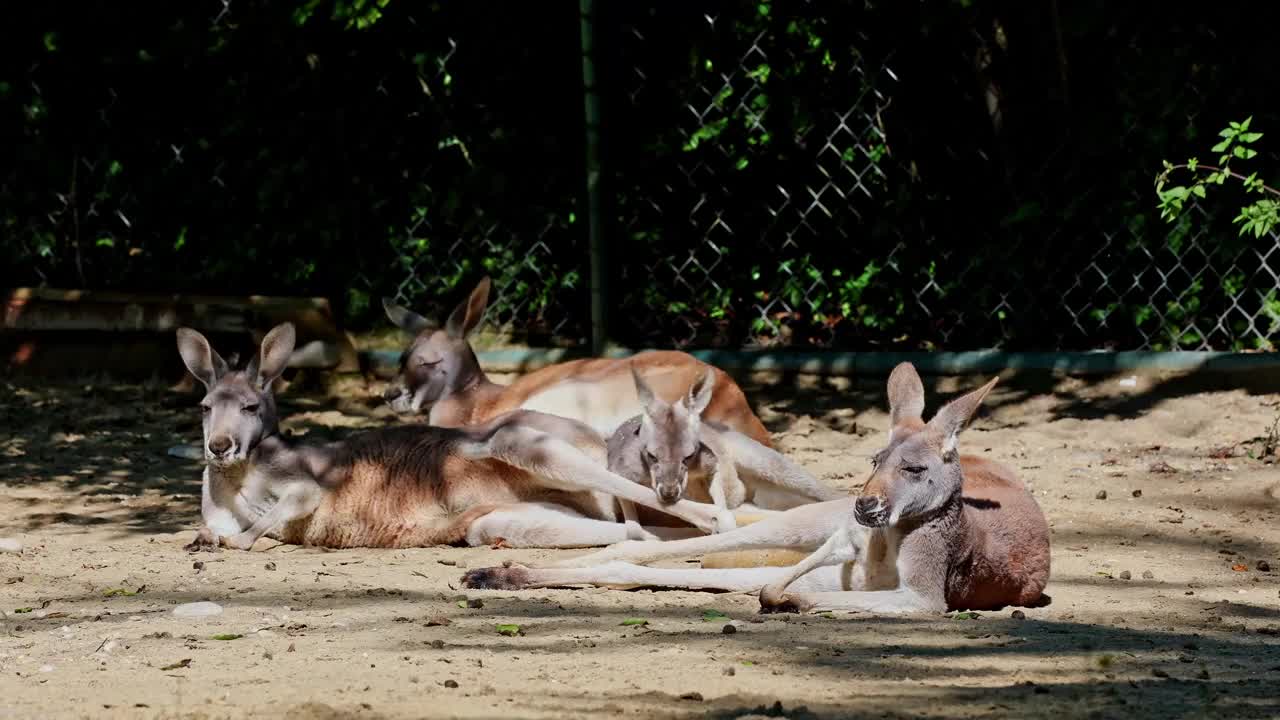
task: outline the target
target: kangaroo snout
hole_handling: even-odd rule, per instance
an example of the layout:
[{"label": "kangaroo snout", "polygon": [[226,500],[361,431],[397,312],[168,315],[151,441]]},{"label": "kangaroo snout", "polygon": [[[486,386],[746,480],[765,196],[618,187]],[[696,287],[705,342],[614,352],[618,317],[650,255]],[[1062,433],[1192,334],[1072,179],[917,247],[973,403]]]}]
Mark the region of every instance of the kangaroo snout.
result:
[{"label": "kangaroo snout", "polygon": [[233,442],[228,436],[216,436],[209,441],[208,446],[210,453],[219,458],[224,457],[231,449]]},{"label": "kangaroo snout", "polygon": [[387,386],[382,395],[385,402],[392,402],[401,397],[404,393],[404,388],[397,384]]},{"label": "kangaroo snout", "polygon": [[681,499],[683,493],[679,487],[662,485],[657,488],[657,495],[660,501],[665,504],[673,504]]},{"label": "kangaroo snout", "polygon": [[883,499],[873,496],[860,496],[855,502],[854,516],[856,521],[860,524],[867,527],[878,527],[884,525],[888,518],[888,510]]}]

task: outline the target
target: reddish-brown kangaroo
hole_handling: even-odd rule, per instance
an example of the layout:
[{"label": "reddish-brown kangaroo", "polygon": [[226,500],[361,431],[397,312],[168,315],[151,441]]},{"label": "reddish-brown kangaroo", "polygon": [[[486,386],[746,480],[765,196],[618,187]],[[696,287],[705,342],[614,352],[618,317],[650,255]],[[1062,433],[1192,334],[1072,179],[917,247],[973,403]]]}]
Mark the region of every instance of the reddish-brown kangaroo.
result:
[{"label": "reddish-brown kangaroo", "polygon": [[[516,409],[534,410],[587,423],[603,437],[608,437],[623,423],[643,411],[631,374],[633,366],[657,396],[670,403],[681,399],[709,366],[683,351],[646,351],[624,359],[604,358],[580,359],[556,364],[525,374],[507,387],[491,382],[481,367],[468,337],[483,318],[492,282],[486,276],[451,314],[443,329],[416,313],[384,298],[383,303],[389,320],[414,338],[401,356],[399,372],[384,394],[391,407],[400,413],[427,413],[429,425],[453,427],[477,424]],[[713,367],[714,383],[702,417],[737,431],[768,447],[772,446],[769,433],[752,410],[739,386],[721,369]]]},{"label": "reddish-brown kangaroo", "polygon": [[[949,609],[991,609],[1042,604],[1050,572],[1050,541],[1047,523],[1038,503],[1010,468],[996,461],[958,453],[958,436],[997,381],[993,381],[945,405],[927,423],[921,418],[925,406],[922,382],[912,366],[905,363],[894,369],[887,384],[892,426],[886,446],[874,456],[874,471],[856,497],[804,505],[723,534],[664,542],[624,542],[547,568],[509,567],[476,569],[462,578],[468,587],[509,589],[584,584],[634,587],[650,585],[759,592],[763,611],[844,610],[889,613],[940,612]],[[691,569],[647,567],[635,564],[705,553],[800,548],[813,553],[791,567]]]}]

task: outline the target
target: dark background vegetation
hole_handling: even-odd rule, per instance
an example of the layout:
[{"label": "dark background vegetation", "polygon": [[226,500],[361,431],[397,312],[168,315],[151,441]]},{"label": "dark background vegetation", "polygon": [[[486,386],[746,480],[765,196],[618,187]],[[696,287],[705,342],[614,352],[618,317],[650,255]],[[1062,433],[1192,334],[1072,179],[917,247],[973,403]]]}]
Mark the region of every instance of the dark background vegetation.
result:
[{"label": "dark background vegetation", "polygon": [[[1280,129],[1272,56],[1280,5],[1255,3],[958,2],[753,2],[603,3],[594,29],[600,75],[610,336],[633,345],[966,349],[1270,349],[1280,318],[1277,238],[1237,234],[1230,199],[1203,204],[1176,224],[1161,222],[1152,182],[1163,161],[1207,151],[1220,127],[1249,115],[1264,134]],[[486,271],[495,277],[492,324],[529,343],[582,344],[589,333],[583,102],[578,9],[575,2],[410,2],[378,0],[203,0],[180,3],[45,2],[12,4],[0,26],[0,284],[139,291],[326,295],[356,330],[383,326],[377,297],[391,295],[430,313],[452,304]],[[1264,149],[1256,168],[1274,186],[1280,166]]]}]

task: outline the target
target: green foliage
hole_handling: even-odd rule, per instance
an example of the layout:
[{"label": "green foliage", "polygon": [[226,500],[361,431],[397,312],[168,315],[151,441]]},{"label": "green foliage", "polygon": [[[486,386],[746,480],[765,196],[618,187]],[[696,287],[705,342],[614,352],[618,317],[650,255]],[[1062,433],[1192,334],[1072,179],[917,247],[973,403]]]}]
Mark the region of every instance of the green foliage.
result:
[{"label": "green foliage", "polygon": [[[1178,165],[1164,160],[1162,172],[1157,175],[1155,183],[1162,218],[1170,222],[1177,220],[1185,209],[1189,200],[1207,198],[1208,188],[1223,185],[1229,180],[1237,184],[1248,194],[1263,195],[1264,197],[1242,205],[1232,223],[1239,225],[1239,233],[1243,235],[1251,233],[1258,238],[1270,233],[1280,222],[1280,192],[1266,185],[1255,171],[1246,176],[1233,168],[1233,163],[1239,164],[1254,158],[1259,154],[1252,145],[1263,137],[1263,133],[1250,130],[1252,115],[1239,122],[1233,121],[1218,134],[1219,140],[1210,150],[1217,155],[1217,165],[1202,164],[1194,157]],[[1174,172],[1184,171],[1191,176],[1188,184],[1170,185],[1170,179]]]}]

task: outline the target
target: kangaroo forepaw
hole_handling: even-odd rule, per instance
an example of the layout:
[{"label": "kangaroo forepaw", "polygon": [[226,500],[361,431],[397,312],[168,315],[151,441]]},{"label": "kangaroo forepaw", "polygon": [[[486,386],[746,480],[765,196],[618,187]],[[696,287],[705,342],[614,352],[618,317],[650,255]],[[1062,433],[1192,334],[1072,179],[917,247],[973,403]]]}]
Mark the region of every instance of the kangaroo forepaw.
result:
[{"label": "kangaroo forepaw", "polygon": [[219,538],[213,531],[208,528],[201,528],[192,542],[184,546],[184,551],[191,552],[198,552],[202,551],[215,552],[220,550]]},{"label": "kangaroo forepaw", "polygon": [[473,569],[464,574],[461,580],[463,587],[471,589],[504,590],[514,590],[526,588],[529,583],[529,573],[527,568],[514,567],[492,567]]},{"label": "kangaroo forepaw", "polygon": [[722,510],[716,513],[713,523],[713,533],[718,534],[732,531],[738,527],[735,514],[729,510]]}]

